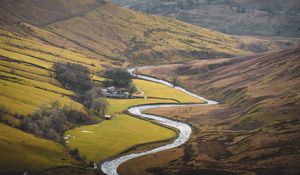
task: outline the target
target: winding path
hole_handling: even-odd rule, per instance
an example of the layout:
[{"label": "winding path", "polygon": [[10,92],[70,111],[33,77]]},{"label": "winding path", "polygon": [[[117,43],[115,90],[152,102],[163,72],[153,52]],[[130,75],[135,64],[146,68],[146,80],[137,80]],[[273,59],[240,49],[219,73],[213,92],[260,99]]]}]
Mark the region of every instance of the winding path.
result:
[{"label": "winding path", "polygon": [[[128,109],[128,112],[134,115],[140,116],[146,118],[152,119],[164,125],[168,126],[173,127],[179,130],[179,134],[175,141],[169,144],[147,151],[140,153],[134,153],[115,158],[115,159],[105,161],[101,165],[101,169],[105,174],[110,175],[119,175],[117,172],[117,168],[123,163],[131,159],[150,154],[177,147],[185,143],[189,138],[191,134],[192,130],[189,124],[183,122],[165,118],[160,116],[152,115],[148,114],[144,114],[141,112],[150,109],[163,107],[184,106],[188,106],[186,105],[192,106],[196,104],[161,104],[159,105],[145,105],[132,107]],[[175,88],[197,98],[199,98],[207,103],[201,105],[208,105],[217,104],[217,102],[203,98],[180,87],[175,86]],[[171,83],[160,79],[147,76],[143,75],[137,75],[137,77],[142,79],[159,83],[164,84],[168,86],[173,87]],[[133,75],[135,69],[133,68],[127,71]],[[140,70],[150,68],[149,67],[143,67],[137,68]]]}]

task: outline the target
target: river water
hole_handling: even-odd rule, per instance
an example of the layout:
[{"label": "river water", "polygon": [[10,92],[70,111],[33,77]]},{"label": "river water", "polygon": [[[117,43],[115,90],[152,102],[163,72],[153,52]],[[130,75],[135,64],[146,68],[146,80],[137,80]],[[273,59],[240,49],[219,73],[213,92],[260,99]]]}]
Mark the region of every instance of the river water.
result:
[{"label": "river water", "polygon": [[[156,153],[165,150],[177,147],[185,143],[189,138],[192,132],[191,126],[184,122],[179,121],[166,118],[159,116],[141,113],[144,111],[149,109],[165,107],[183,106],[187,106],[198,105],[200,104],[161,104],[157,105],[156,103],[152,105],[146,105],[130,107],[128,110],[128,112],[134,115],[154,120],[164,125],[176,128],[179,132],[178,136],[175,141],[169,144],[162,146],[156,148],[151,150],[139,153],[134,153],[126,155],[109,160],[106,161],[101,164],[101,169],[105,174],[110,175],[118,175],[117,168],[123,163],[131,159],[146,155]],[[210,100],[204,98],[186,90],[184,88],[175,86],[175,88],[188,94],[204,101],[206,103],[201,105],[210,105],[217,104],[217,102]],[[142,79],[159,83],[164,84],[168,86],[173,87],[172,83],[160,79],[148,76],[142,75],[137,75],[137,77]],[[128,69],[128,72],[133,75],[135,68],[130,68],[132,69]],[[138,68],[138,70],[150,68],[145,66]]]}]

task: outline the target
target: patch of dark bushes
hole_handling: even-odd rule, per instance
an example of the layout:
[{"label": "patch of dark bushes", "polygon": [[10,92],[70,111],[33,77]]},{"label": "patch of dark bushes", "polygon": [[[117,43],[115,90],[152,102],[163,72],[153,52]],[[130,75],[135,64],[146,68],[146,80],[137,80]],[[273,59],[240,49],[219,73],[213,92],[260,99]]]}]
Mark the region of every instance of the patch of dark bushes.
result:
[{"label": "patch of dark bushes", "polygon": [[87,115],[82,112],[75,109],[70,105],[61,106],[61,103],[55,102],[48,106],[44,105],[37,109],[34,113],[24,117],[21,124],[20,129],[26,132],[31,133],[37,136],[45,138],[54,140],[58,142],[63,142],[63,135],[65,131],[72,128],[77,125],[82,124],[89,124],[93,122]]},{"label": "patch of dark bushes", "polygon": [[4,116],[8,113],[8,109],[3,105],[0,105],[0,122]]},{"label": "patch of dark bushes", "polygon": [[81,65],[72,63],[60,63],[56,62],[58,63],[54,63],[53,67],[55,71],[55,78],[60,82],[61,82],[64,87],[79,92],[85,91],[90,89],[94,86],[91,79],[89,70],[85,67]]},{"label": "patch of dark bushes", "polygon": [[193,148],[192,144],[185,144],[184,147],[184,154],[182,158],[183,161],[186,162],[191,161],[193,157],[195,154],[195,150]]},{"label": "patch of dark bushes", "polygon": [[75,149],[71,149],[70,148],[69,153],[74,159],[79,161],[84,160],[85,160],[85,157],[82,157],[80,156],[78,148],[73,148]]},{"label": "patch of dark bushes", "polygon": [[105,98],[102,93],[102,91],[100,87],[96,87],[90,77],[90,73],[88,69],[85,67],[81,65],[72,63],[54,63],[53,67],[55,71],[55,78],[66,88],[74,90],[76,92],[76,96],[75,100],[83,104],[88,109],[91,114],[96,115],[99,117],[103,117],[105,114],[107,103]]},{"label": "patch of dark bushes", "polygon": [[106,101],[106,100],[102,93],[102,89],[99,87],[93,87],[93,88],[87,91],[80,94],[78,94],[78,98],[81,103],[86,107],[87,107],[90,113],[99,117],[103,117],[105,114],[108,104]]},{"label": "patch of dark bushes", "polygon": [[118,68],[114,68],[116,69],[113,69],[106,71],[104,75],[106,79],[104,83],[105,86],[114,86],[118,88],[126,88],[126,89],[130,88],[130,87],[132,83],[132,78],[133,78],[131,74],[125,70]]}]

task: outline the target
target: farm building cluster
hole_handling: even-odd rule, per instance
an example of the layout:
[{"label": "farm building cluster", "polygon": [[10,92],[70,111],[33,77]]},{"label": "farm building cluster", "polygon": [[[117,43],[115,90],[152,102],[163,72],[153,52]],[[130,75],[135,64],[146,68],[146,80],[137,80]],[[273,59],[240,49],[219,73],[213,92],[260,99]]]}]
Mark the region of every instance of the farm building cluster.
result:
[{"label": "farm building cluster", "polygon": [[130,96],[126,89],[124,88],[117,88],[113,86],[109,87],[102,89],[102,92],[105,97],[112,98],[128,98]]}]

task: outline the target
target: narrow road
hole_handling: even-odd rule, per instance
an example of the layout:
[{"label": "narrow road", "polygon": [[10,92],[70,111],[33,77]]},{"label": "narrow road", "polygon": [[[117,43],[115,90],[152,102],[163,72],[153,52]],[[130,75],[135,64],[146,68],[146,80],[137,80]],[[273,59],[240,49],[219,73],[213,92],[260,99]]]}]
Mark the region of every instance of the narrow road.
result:
[{"label": "narrow road", "polygon": [[[110,175],[118,175],[117,168],[123,163],[131,159],[146,155],[156,153],[165,150],[177,147],[185,143],[189,138],[191,134],[192,130],[189,124],[183,122],[165,118],[160,116],[145,114],[141,113],[144,111],[150,109],[163,107],[186,106],[191,106],[195,104],[171,104],[149,105],[145,105],[132,107],[127,110],[131,114],[154,120],[158,122],[167,126],[173,127],[179,130],[179,134],[175,141],[169,144],[147,151],[140,153],[134,153],[126,155],[110,160],[106,161],[101,164],[101,169],[105,174]],[[207,103],[201,105],[210,105],[217,104],[217,102],[203,98],[180,87],[175,86],[175,88],[197,98],[199,98]],[[173,87],[171,83],[160,79],[147,76],[143,75],[137,75],[137,77],[142,79],[159,83],[164,84],[168,86]],[[133,68],[127,71],[133,75],[135,69]],[[150,67],[140,67],[139,70],[148,68]]]}]

